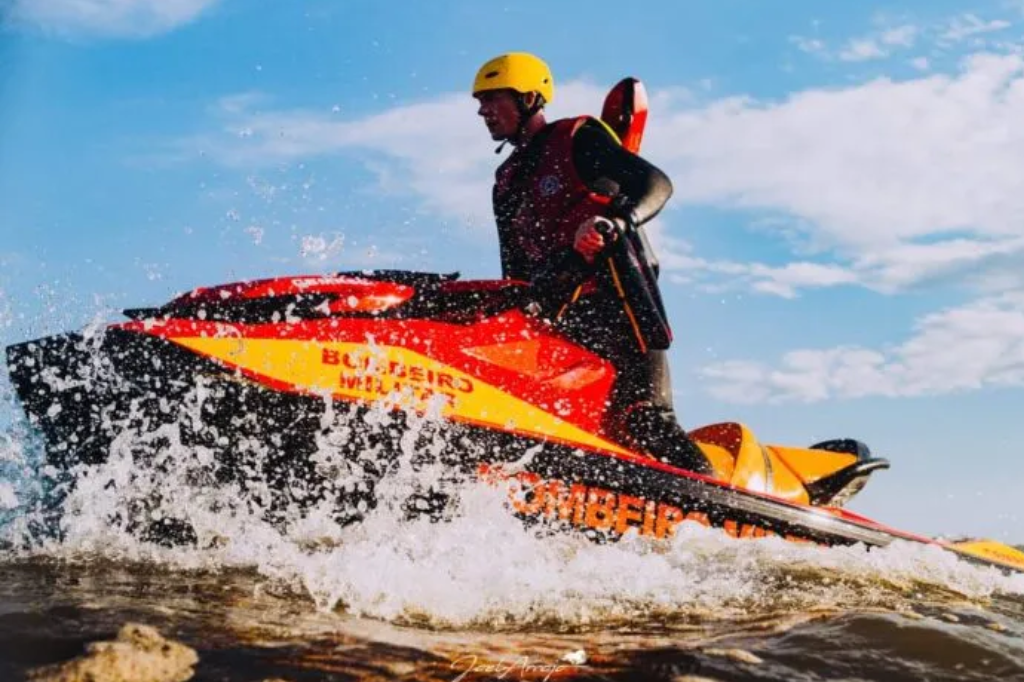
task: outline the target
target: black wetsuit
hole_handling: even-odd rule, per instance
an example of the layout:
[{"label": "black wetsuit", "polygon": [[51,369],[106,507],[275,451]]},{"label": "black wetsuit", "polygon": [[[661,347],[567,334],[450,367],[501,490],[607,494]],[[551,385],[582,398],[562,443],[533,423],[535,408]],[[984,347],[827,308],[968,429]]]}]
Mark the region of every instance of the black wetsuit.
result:
[{"label": "black wetsuit", "polygon": [[[559,328],[574,340],[612,362],[619,375],[612,393],[607,429],[619,439],[678,466],[703,473],[711,473],[707,460],[678,423],[674,412],[669,367],[665,350],[641,350],[617,293],[601,286],[597,291],[582,297],[568,307],[558,322]],[[612,212],[625,218],[635,225],[642,225],[660,212],[672,194],[672,183],[666,174],[643,158],[626,150],[598,122],[587,122],[575,133],[572,145],[572,159],[577,174],[592,191],[617,195]],[[554,256],[559,268],[586,269],[581,255],[573,251]],[[503,270],[506,275],[528,271],[524,264],[510,260],[510,254],[503,250]],[[495,205],[500,233],[504,217],[501,205]],[[530,143],[543,144],[543,129]],[[523,152],[530,154],[529,145]]]},{"label": "black wetsuit", "polygon": [[627,216],[634,225],[642,225],[657,215],[672,195],[673,189],[672,183],[665,173],[641,157],[628,151],[615,141],[601,125],[595,122],[588,122],[577,131],[573,141],[573,163],[582,180],[594,191],[603,191],[613,184],[622,200],[618,208],[631,214]]}]

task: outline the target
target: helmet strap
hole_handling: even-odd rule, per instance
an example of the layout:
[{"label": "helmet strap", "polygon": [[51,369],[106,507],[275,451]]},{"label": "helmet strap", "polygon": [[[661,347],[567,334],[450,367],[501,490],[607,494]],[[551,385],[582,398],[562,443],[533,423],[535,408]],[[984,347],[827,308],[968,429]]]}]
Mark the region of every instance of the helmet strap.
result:
[{"label": "helmet strap", "polygon": [[515,100],[518,113],[520,117],[519,125],[515,133],[511,136],[502,141],[500,145],[496,148],[495,153],[500,153],[506,144],[511,143],[516,144],[524,139],[527,124],[530,118],[540,111],[544,105],[544,100],[537,92],[533,105],[527,105],[525,94],[519,93]]},{"label": "helmet strap", "polygon": [[523,140],[529,119],[537,113],[542,110],[545,103],[543,97],[536,93],[533,105],[527,105],[525,94],[518,93],[515,99],[516,106],[520,119],[516,132],[503,140],[495,150],[496,155],[504,149],[505,145],[510,143],[515,144]]}]

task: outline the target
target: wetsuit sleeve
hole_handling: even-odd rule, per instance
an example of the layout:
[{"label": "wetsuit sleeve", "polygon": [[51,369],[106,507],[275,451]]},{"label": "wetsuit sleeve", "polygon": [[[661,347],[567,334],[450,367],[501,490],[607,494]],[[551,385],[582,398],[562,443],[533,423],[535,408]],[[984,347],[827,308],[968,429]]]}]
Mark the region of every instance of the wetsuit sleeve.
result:
[{"label": "wetsuit sleeve", "polygon": [[668,201],[673,191],[672,183],[665,173],[643,158],[624,149],[599,122],[589,121],[578,130],[573,139],[573,162],[580,177],[591,190],[605,194],[617,192],[615,204],[620,215],[637,225],[641,225],[657,215]]}]

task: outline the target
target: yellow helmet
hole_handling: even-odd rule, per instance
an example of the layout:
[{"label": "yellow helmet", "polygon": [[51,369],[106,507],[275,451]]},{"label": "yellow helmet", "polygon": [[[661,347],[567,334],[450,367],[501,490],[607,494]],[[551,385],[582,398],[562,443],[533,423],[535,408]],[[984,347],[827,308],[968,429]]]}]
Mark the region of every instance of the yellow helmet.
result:
[{"label": "yellow helmet", "polygon": [[472,93],[475,97],[480,92],[503,89],[511,89],[520,93],[539,92],[548,104],[553,100],[554,92],[553,76],[546,63],[530,53],[514,52],[501,55],[488,61],[479,69],[475,78]]}]

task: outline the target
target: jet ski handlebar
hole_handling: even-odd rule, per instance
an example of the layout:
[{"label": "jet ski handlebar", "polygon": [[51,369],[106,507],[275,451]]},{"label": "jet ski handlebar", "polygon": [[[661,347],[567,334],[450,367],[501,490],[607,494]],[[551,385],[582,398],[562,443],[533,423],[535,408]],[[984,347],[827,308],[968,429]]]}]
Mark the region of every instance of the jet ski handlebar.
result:
[{"label": "jet ski handlebar", "polygon": [[[579,286],[595,275],[595,266],[586,262],[582,255],[573,249],[568,250],[547,262],[520,292],[523,297],[523,308],[532,314],[541,316],[554,315],[570,300]],[[626,231],[634,228],[628,223],[624,226],[610,219],[600,219],[594,226],[605,239],[605,245],[594,259],[595,263],[608,253]]]}]

